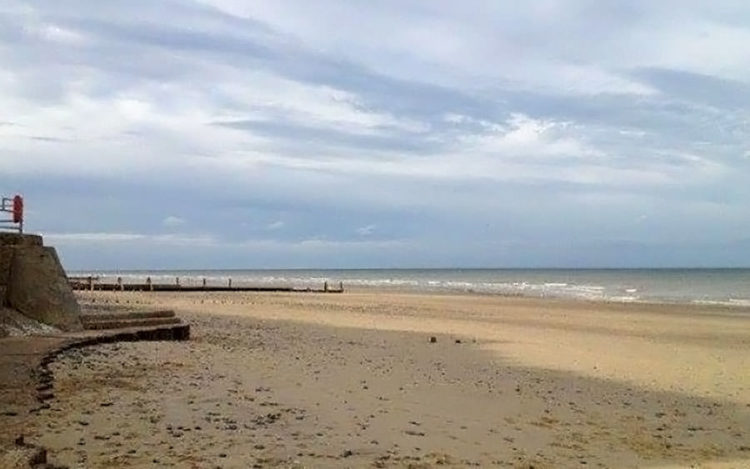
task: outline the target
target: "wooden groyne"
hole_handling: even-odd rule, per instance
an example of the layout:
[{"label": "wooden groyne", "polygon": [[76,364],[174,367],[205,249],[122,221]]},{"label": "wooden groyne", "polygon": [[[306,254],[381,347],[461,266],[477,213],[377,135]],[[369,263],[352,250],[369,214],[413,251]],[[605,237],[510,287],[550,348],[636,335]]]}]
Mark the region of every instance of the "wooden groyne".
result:
[{"label": "wooden groyne", "polygon": [[179,278],[175,278],[175,283],[153,283],[149,276],[144,283],[137,283],[123,282],[121,277],[115,282],[102,282],[99,277],[90,276],[88,277],[69,277],[69,281],[73,290],[86,291],[127,291],[180,292],[278,292],[301,293],[344,293],[343,283],[339,282],[337,287],[332,287],[325,281],[322,288],[275,286],[240,286],[232,284],[232,279],[228,279],[227,283],[222,285],[214,285],[208,284],[206,278],[202,279],[202,285],[182,285]]}]

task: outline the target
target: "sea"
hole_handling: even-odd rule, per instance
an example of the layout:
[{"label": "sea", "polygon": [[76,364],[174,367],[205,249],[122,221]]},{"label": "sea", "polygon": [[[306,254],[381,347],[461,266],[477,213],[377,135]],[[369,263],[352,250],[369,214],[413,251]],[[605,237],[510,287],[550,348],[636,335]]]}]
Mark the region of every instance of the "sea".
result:
[{"label": "sea", "polygon": [[453,293],[476,293],[493,295],[575,299],[614,302],[687,303],[750,306],[750,269],[493,269],[454,268],[450,269],[367,269],[315,270],[300,269],[280,270],[153,270],[131,271],[81,271],[69,272],[70,276],[98,276],[102,282],[116,282],[119,276],[126,283],[144,283],[149,276],[154,283],[175,283],[178,277],[181,285],[201,285],[205,278],[207,285],[227,285],[230,278],[233,286],[289,286],[301,288],[322,288],[325,281],[334,289],[342,283],[344,288],[368,288],[420,292]]}]

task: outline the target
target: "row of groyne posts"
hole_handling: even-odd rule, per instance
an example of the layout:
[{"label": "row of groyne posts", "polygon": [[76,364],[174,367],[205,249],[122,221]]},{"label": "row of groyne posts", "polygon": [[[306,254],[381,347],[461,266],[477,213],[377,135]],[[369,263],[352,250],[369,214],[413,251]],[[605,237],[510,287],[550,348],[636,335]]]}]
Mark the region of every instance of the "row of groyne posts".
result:
[{"label": "row of groyne posts", "polygon": [[344,293],[343,282],[339,281],[337,288],[330,285],[328,281],[324,281],[322,288],[313,288],[307,287],[303,288],[287,286],[233,286],[232,279],[228,278],[227,283],[221,285],[209,284],[204,276],[201,285],[182,285],[179,277],[175,277],[175,283],[153,283],[151,277],[147,277],[145,283],[124,283],[122,277],[117,277],[116,283],[101,283],[98,276],[68,277],[73,290],[106,291],[213,291],[217,292],[236,291],[279,292],[304,292],[327,293]]}]

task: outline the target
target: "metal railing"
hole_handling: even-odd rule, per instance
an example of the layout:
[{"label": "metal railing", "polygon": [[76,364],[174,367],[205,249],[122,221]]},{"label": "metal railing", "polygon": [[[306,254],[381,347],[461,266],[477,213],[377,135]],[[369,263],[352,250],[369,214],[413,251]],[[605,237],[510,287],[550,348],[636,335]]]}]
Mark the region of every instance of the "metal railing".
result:
[{"label": "metal railing", "polygon": [[24,208],[23,199],[19,194],[11,198],[2,197],[2,202],[0,206],[0,212],[11,213],[11,219],[0,219],[0,230],[9,231],[14,231],[19,233],[23,233],[24,213]]}]

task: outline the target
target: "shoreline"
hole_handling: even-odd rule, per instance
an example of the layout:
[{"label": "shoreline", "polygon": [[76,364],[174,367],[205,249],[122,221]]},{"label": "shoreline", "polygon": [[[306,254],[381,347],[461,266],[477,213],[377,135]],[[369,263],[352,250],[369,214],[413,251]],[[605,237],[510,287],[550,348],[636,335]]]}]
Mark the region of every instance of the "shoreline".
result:
[{"label": "shoreline", "polygon": [[[750,305],[731,303],[705,301],[693,301],[689,302],[645,300],[631,301],[622,301],[606,299],[594,299],[559,296],[541,296],[453,290],[426,290],[355,286],[351,287],[344,286],[344,295],[388,295],[418,298],[422,297],[439,298],[464,298],[470,300],[476,298],[483,298],[491,300],[527,302],[531,305],[555,304],[586,308],[599,306],[628,309],[648,309],[648,314],[664,314],[686,312],[697,315],[714,316],[725,314],[729,317],[743,318],[750,315]],[[316,296],[322,292],[303,290],[288,292],[261,291],[257,292],[197,291],[181,291],[158,292],[136,291],[127,292],[109,291],[97,291],[95,295],[102,295],[102,300],[107,300],[109,295],[128,294],[137,295],[209,295],[213,294],[224,295],[285,295]],[[86,290],[79,290],[75,293],[81,298],[85,298],[91,293]],[[112,296],[112,301],[116,300],[117,296]]]},{"label": "shoreline", "polygon": [[675,300],[663,300],[651,298],[632,300],[621,300],[614,298],[589,298],[558,295],[550,295],[546,296],[509,293],[497,293],[493,292],[452,290],[431,290],[387,288],[376,286],[362,286],[348,287],[344,285],[346,293],[378,293],[391,294],[440,296],[485,297],[508,299],[527,299],[532,301],[551,302],[564,302],[574,304],[632,305],[658,307],[685,307],[703,310],[710,309],[733,311],[740,311],[750,315],[750,303],[746,304],[737,303],[732,300],[724,301],[700,300],[681,301]]},{"label": "shoreline", "polygon": [[335,286],[342,281],[346,290],[385,291],[395,293],[491,295],[512,297],[553,298],[621,303],[678,304],[719,305],[750,309],[750,296],[739,295],[750,282],[750,269],[693,269],[375,269],[207,270],[107,271],[75,271],[75,274],[101,276],[107,283],[115,283],[119,277],[126,283],[144,283],[149,276],[157,283],[174,284],[177,276],[184,285],[199,287],[206,280],[209,286],[226,286],[230,279],[238,286],[261,288],[321,288],[325,282]]}]

